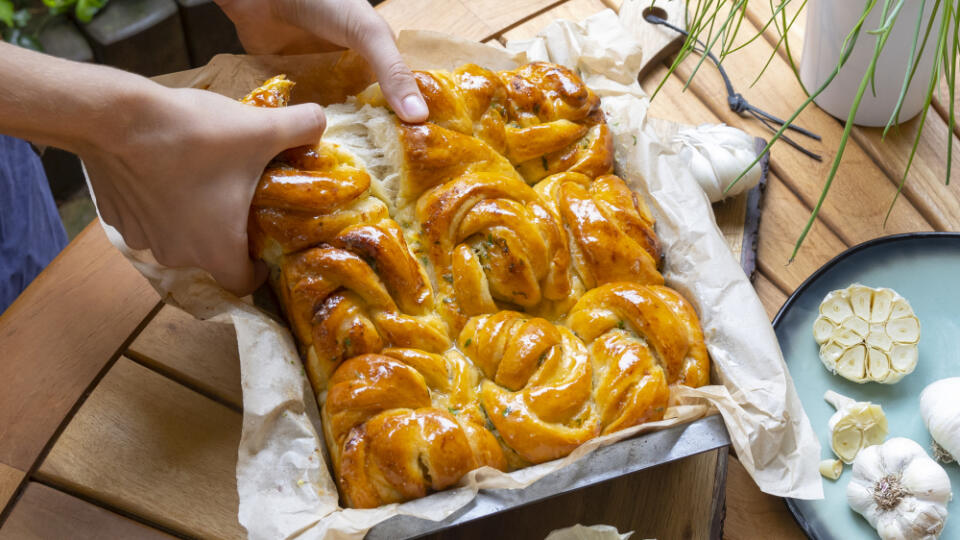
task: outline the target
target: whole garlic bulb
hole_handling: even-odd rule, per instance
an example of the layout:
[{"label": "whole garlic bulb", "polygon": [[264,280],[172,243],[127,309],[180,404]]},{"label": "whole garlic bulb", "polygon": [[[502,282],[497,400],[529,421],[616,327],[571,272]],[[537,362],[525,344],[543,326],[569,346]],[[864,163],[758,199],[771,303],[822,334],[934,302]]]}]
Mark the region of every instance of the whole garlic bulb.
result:
[{"label": "whole garlic bulb", "polygon": [[860,383],[871,381],[887,384],[896,383],[915,369],[918,359],[918,345],[920,334],[920,324],[907,300],[889,288],[876,289],[853,283],[848,288],[829,292],[820,305],[820,314],[813,324],[813,335],[820,346],[820,357],[827,369],[849,380]]},{"label": "whole garlic bulb", "polygon": [[914,441],[904,438],[892,438],[883,444],[869,447],[860,452],[853,465],[852,478],[847,487],[848,502],[852,509],[859,513],[872,525],[883,540],[935,539],[940,535],[947,517],[947,504],[952,498],[950,480],[945,470],[925,453],[922,447]]},{"label": "whole garlic bulb", "polygon": [[864,448],[882,443],[888,434],[888,423],[881,406],[870,402],[859,402],[833,391],[827,391],[823,398],[837,410],[829,421],[832,451],[845,463],[852,463],[860,451]]},{"label": "whole garlic bulb", "polygon": [[921,415],[934,441],[934,455],[942,461],[948,462],[960,459],[960,377],[954,377],[940,380],[928,385],[920,395],[920,405]]}]

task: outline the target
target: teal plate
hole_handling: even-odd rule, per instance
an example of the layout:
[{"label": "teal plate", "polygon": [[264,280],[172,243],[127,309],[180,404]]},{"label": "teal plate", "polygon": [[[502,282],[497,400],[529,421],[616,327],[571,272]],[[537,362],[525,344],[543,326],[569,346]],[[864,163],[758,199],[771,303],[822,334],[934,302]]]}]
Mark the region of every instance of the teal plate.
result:
[{"label": "teal plate", "polygon": [[[881,404],[888,419],[890,437],[904,437],[914,440],[930,452],[931,439],[919,415],[919,395],[925,386],[938,379],[960,375],[960,233],[917,233],[884,237],[856,246],[837,256],[806,280],[784,304],[773,323],[786,361],[805,410],[821,443],[821,459],[835,458],[830,449],[827,425],[835,410],[822,399],[829,389],[857,400]],[[917,369],[893,386],[874,383],[858,384],[828,372],[821,363],[811,329],[820,303],[829,291],[845,288],[856,281],[868,286],[893,288],[909,301],[922,325]],[[850,509],[846,501],[846,488],[852,475],[852,467],[847,465],[838,481],[823,479],[825,499],[811,501],[788,499],[787,504],[800,525],[810,537],[819,540],[869,539],[878,537],[866,520]],[[960,465],[945,464],[955,497],[948,507],[949,516],[940,539],[960,540]]]}]

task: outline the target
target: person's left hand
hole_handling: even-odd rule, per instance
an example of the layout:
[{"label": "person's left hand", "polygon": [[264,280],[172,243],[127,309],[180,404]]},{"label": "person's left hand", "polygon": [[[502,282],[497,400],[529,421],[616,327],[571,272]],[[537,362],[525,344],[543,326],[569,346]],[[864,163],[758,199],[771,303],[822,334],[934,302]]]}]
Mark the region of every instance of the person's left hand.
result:
[{"label": "person's left hand", "polygon": [[351,48],[360,53],[372,66],[388,103],[401,119],[408,122],[421,122],[427,119],[428,110],[413,76],[397,49],[391,29],[366,0],[215,0],[237,27],[239,38],[249,54],[301,54]]}]

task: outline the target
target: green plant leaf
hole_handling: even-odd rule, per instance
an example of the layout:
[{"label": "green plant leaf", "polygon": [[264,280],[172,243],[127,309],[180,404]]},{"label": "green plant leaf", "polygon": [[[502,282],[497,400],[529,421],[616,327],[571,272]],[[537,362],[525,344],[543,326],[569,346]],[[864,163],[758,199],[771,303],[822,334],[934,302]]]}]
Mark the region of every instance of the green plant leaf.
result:
[{"label": "green plant leaf", "polygon": [[8,27],[13,27],[14,25],[13,19],[14,11],[14,6],[12,0],[0,0],[0,20]]},{"label": "green plant leaf", "polygon": [[76,6],[75,15],[78,21],[85,24],[90,22],[95,15],[106,5],[107,0],[78,0]]},{"label": "green plant leaf", "polygon": [[52,14],[58,15],[67,13],[71,11],[77,3],[77,0],[43,0],[44,5],[46,5]]}]

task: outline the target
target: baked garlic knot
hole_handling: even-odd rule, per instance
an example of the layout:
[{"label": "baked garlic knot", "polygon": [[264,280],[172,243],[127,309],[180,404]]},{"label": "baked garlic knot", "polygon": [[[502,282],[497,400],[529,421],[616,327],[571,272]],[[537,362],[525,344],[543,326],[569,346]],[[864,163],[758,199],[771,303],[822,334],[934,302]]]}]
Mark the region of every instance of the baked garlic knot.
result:
[{"label": "baked garlic knot", "polygon": [[566,328],[556,326],[542,318],[531,318],[519,312],[503,311],[471,319],[462,332],[457,343],[470,360],[479,367],[486,379],[481,386],[481,404],[506,445],[527,462],[538,463],[565,456],[578,446],[601,432],[592,399],[593,368],[586,347]]},{"label": "baked garlic knot", "polygon": [[387,349],[382,354],[357,356],[343,363],[329,381],[329,392],[321,413],[325,435],[340,489],[349,507],[368,508],[424,496],[431,491],[442,490],[456,483],[467,472],[482,466],[506,470],[504,455],[494,435],[484,427],[484,420],[473,401],[472,386],[477,381],[471,367],[461,360],[447,358],[422,352]]},{"label": "baked garlic knot", "polygon": [[[271,281],[295,336],[321,410],[324,435],[344,505],[365,508],[413,499],[455,485],[466,472],[485,466],[507,471],[565,456],[593,437],[664,418],[672,384],[699,386],[709,383],[709,360],[695,311],[677,292],[663,286],[661,248],[647,204],[613,173],[613,141],[596,95],[569,69],[546,63],[535,63],[499,73],[469,64],[456,70],[414,73],[431,111],[427,123],[406,125],[391,114],[377,84],[347,102],[327,107],[328,129],[317,145],[285,150],[265,169],[254,196],[248,225],[252,255],[268,263]],[[292,82],[277,76],[242,101],[252,105],[274,107],[289,104]]]},{"label": "baked garlic knot", "polygon": [[422,197],[417,206],[417,217],[422,226],[425,240],[436,272],[441,273],[438,287],[443,297],[455,299],[455,303],[447,303],[450,318],[456,328],[461,328],[465,317],[498,311],[495,300],[530,309],[545,299],[559,300],[567,297],[571,290],[569,270],[570,260],[559,219],[540,198],[532,188],[519,179],[488,173],[475,173],[462,176],[435,188]]}]

